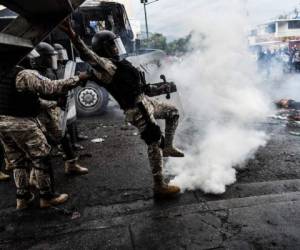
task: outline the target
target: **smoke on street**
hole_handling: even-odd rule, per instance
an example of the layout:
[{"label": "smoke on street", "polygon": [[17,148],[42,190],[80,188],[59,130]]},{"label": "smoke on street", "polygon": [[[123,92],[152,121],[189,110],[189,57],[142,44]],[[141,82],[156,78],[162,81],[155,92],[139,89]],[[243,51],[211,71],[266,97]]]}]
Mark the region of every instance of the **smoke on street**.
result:
[{"label": "smoke on street", "polygon": [[219,1],[208,4],[188,15],[186,26],[192,27],[193,34],[190,46],[192,51],[187,54],[178,62],[171,67],[165,68],[164,72],[177,83],[185,111],[185,117],[176,143],[185,149],[186,157],[182,159],[169,160],[167,164],[167,172],[175,178],[171,182],[178,185],[184,190],[200,189],[207,193],[219,194],[225,192],[226,186],[236,182],[237,168],[244,166],[247,159],[253,157],[258,148],[266,145],[268,137],[264,131],[256,128],[253,124],[264,121],[271,112],[271,100],[262,84],[263,79],[257,72],[255,60],[251,58],[247,42],[247,18],[243,2],[237,0]]}]

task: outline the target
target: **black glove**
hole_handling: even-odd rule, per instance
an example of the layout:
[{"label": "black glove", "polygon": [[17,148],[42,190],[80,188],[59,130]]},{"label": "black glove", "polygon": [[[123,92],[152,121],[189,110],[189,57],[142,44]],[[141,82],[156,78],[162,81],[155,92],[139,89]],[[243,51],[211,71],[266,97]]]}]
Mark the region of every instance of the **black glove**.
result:
[{"label": "black glove", "polygon": [[92,79],[93,76],[92,75],[90,72],[86,71],[87,72],[77,72],[76,75],[78,75],[80,80],[80,82],[79,86],[84,87],[85,87],[88,81]]}]

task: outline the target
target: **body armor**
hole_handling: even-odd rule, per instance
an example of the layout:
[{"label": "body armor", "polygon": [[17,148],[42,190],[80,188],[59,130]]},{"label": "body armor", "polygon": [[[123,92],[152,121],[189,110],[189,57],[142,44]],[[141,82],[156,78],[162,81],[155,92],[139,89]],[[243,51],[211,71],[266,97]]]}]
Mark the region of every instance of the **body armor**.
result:
[{"label": "body armor", "polygon": [[118,67],[112,81],[110,84],[105,85],[105,87],[116,100],[120,104],[121,109],[126,110],[130,109],[135,107],[136,103],[136,99],[139,95],[143,93],[143,87],[142,85],[139,71],[129,62],[127,60],[123,60],[118,62],[113,63]]}]

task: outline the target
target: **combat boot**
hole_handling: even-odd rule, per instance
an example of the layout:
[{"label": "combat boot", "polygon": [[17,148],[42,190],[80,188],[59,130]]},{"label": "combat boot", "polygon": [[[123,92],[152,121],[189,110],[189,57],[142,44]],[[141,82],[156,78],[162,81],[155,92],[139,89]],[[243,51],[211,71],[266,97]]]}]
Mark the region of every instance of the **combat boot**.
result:
[{"label": "combat boot", "polygon": [[10,176],[8,175],[7,175],[1,171],[0,172],[0,181],[4,181],[9,180]]},{"label": "combat boot", "polygon": [[180,150],[173,146],[169,147],[167,147],[163,149],[163,157],[184,157],[184,153]]},{"label": "combat boot", "polygon": [[153,175],[154,184],[153,193],[154,191],[154,196],[158,197],[163,198],[173,197],[180,192],[180,188],[177,186],[173,185],[169,185],[166,183],[165,182],[162,174],[160,173],[162,172],[159,172]]},{"label": "combat boot", "polygon": [[67,201],[69,197],[68,194],[55,194],[52,198],[48,199],[42,198],[40,200],[40,208],[48,208],[52,206],[55,206],[60,205],[66,202]]},{"label": "combat boot", "polygon": [[17,202],[16,209],[19,210],[25,209],[29,207],[32,203],[35,197],[33,193],[29,193],[28,197],[27,197],[23,199],[17,198]]},{"label": "combat boot", "polygon": [[180,193],[180,189],[179,187],[174,185],[169,185],[164,183],[160,185],[155,185],[153,190],[154,191],[154,195],[158,197],[164,198],[165,197],[172,197]]},{"label": "combat boot", "polygon": [[69,160],[65,161],[65,173],[71,175],[83,175],[88,173],[88,169],[78,164],[78,160],[76,159],[71,159],[73,160]]}]

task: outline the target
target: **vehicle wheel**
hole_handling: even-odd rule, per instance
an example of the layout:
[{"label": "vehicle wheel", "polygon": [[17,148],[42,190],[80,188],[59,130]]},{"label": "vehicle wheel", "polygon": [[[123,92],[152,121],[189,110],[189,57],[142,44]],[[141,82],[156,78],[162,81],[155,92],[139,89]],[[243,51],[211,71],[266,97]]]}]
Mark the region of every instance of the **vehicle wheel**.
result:
[{"label": "vehicle wheel", "polygon": [[109,96],[107,91],[106,90],[95,83],[90,81],[89,80],[85,87],[81,87],[77,89],[76,90],[76,108],[78,117],[84,117],[100,115],[104,112],[106,111],[107,105],[109,100]]}]

